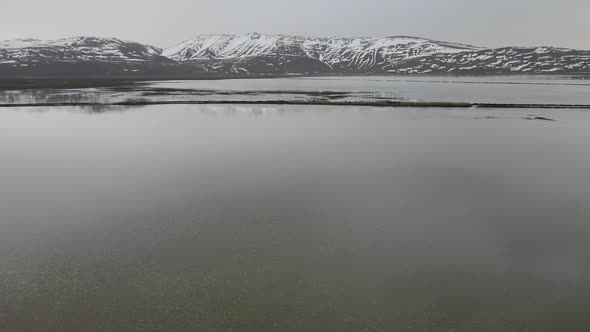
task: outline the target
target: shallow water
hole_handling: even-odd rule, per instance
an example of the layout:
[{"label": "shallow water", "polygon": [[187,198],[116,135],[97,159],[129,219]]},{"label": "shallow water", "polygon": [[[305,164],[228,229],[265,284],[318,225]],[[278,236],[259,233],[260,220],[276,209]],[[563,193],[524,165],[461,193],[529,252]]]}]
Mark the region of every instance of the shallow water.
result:
[{"label": "shallow water", "polygon": [[[245,96],[259,100],[277,99],[318,98],[323,97],[340,100],[383,100],[441,102],[515,103],[545,104],[590,104],[590,81],[587,77],[557,76],[487,76],[461,77],[443,76],[411,77],[397,76],[345,77],[331,77],[233,80],[152,82],[149,86],[153,88],[167,88],[205,90],[237,93],[237,95],[218,95],[217,99],[233,98],[239,100],[244,100],[244,96],[239,96],[240,92],[257,92],[261,95]],[[292,91],[321,94],[317,95],[293,94]],[[342,94],[330,94],[337,91]]]},{"label": "shallow water", "polygon": [[0,91],[0,104],[29,103],[113,103],[127,101],[202,101],[206,100],[227,101],[309,100],[338,101],[380,101],[502,103],[539,104],[583,104],[590,105],[590,81],[587,77],[557,76],[494,76],[460,77],[438,76],[422,77],[387,76],[365,77],[325,77],[303,78],[248,79],[175,81],[151,82],[143,82],[115,87],[76,89],[35,89],[23,91]]},{"label": "shallow water", "polygon": [[[0,331],[143,331],[147,330],[358,331],[584,331],[590,324],[590,189],[589,112],[572,110],[395,109],[314,107],[192,106],[152,106],[129,110],[122,108],[102,113],[76,108],[25,108],[0,111]],[[556,122],[523,120],[530,113],[555,118]]]}]

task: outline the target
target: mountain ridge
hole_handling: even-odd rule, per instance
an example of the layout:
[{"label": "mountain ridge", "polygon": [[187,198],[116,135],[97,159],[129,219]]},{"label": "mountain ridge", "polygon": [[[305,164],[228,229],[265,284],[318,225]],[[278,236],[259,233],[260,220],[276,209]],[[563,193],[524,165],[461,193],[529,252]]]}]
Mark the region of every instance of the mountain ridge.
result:
[{"label": "mountain ridge", "polygon": [[472,75],[501,74],[590,73],[590,51],[545,46],[533,47],[514,46],[497,48],[489,48],[417,37],[400,35],[387,37],[317,37],[313,36],[267,35],[254,32],[242,35],[222,34],[203,34],[165,49],[116,38],[81,36],[51,40],[23,39],[0,41],[0,76],[18,77],[23,76],[167,76],[185,75],[189,76],[222,75],[229,76],[254,76],[332,74],[439,74]]}]

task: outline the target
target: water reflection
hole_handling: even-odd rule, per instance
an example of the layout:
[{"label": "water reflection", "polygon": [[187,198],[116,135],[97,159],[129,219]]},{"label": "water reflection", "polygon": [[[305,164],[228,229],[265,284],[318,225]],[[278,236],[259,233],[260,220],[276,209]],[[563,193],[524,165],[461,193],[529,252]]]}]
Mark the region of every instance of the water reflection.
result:
[{"label": "water reflection", "polygon": [[303,100],[336,101],[380,100],[401,101],[404,99],[395,97],[392,93],[374,92],[360,92],[356,93],[329,91],[310,92],[306,91],[275,91],[271,92],[257,91],[192,90],[186,89],[140,87],[136,86],[125,87],[93,89],[70,89],[66,90],[48,89],[13,91],[0,92],[0,104],[79,104],[88,103],[101,104],[144,101],[148,102],[161,101],[204,101],[208,100],[251,101],[278,100]]},{"label": "water reflection", "polygon": [[105,91],[98,89],[67,89],[63,90],[59,89],[26,89],[28,90],[8,91],[0,91],[0,103],[7,104],[41,104],[45,103],[52,104],[68,104],[91,103],[101,103],[108,99],[109,94]]},{"label": "water reflection", "polygon": [[352,101],[404,101],[449,102],[504,103],[555,104],[590,104],[590,84],[584,81],[584,77],[524,77],[520,76],[484,77],[462,77],[458,78],[440,77],[423,77],[403,78],[383,76],[385,77],[342,77],[320,78],[276,79],[178,81],[136,83],[115,87],[75,89],[31,89],[16,91],[0,91],[0,104],[30,104],[41,103],[64,104],[77,103],[100,104],[127,102],[144,100],[149,102],[168,101],[259,101],[278,100],[335,101],[339,102]]}]

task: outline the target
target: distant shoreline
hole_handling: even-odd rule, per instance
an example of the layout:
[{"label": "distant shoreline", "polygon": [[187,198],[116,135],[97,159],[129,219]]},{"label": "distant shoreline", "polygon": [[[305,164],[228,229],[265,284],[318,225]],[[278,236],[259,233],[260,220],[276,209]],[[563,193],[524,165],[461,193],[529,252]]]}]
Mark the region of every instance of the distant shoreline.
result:
[{"label": "distant shoreline", "polygon": [[82,77],[59,76],[43,77],[4,77],[0,78],[0,91],[5,90],[34,89],[66,89],[85,88],[106,87],[141,84],[145,82],[185,81],[196,80],[200,81],[205,80],[259,79],[302,78],[319,78],[324,77],[328,78],[343,77],[371,77],[424,78],[467,78],[479,77],[483,78],[488,77],[556,77],[558,76],[576,78],[582,80],[590,80],[590,73],[547,73],[525,74],[521,73],[509,74],[456,75],[446,74],[447,75],[435,74],[393,74],[380,73],[376,74],[304,74],[282,75],[234,75],[182,76],[142,76]]},{"label": "distant shoreline", "polygon": [[124,106],[176,105],[272,105],[279,106],[283,105],[304,106],[345,106],[395,108],[490,108],[505,109],[510,108],[515,109],[590,109],[590,104],[544,104],[492,103],[445,102],[402,102],[380,101],[340,101],[318,100],[275,100],[249,101],[215,100],[193,101],[161,101],[132,100],[123,102],[103,103],[82,102],[78,103],[28,103],[0,104],[0,108],[47,107],[101,107]]}]

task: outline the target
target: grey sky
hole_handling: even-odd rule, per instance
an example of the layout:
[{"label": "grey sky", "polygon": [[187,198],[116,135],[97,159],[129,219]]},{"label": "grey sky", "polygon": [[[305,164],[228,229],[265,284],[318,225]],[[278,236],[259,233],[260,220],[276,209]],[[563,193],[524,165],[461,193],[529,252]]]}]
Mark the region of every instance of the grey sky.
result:
[{"label": "grey sky", "polygon": [[46,39],[84,35],[115,37],[167,47],[202,33],[239,33],[256,32],[272,34],[371,36],[413,35],[441,40],[468,43],[480,46],[543,45],[590,49],[590,0],[342,0],[95,0],[91,1],[73,0],[0,0],[0,40],[29,37]]}]

